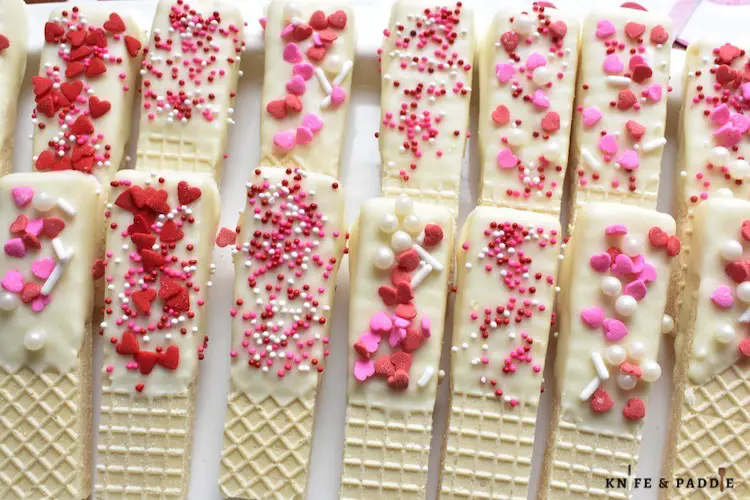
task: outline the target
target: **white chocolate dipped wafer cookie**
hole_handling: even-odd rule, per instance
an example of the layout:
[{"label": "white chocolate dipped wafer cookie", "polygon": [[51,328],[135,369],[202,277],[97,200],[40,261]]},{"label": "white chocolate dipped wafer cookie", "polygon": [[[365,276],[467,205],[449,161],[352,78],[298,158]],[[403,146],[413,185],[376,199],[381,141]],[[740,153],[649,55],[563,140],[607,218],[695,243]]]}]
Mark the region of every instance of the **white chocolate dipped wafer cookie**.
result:
[{"label": "white chocolate dipped wafer cookie", "polygon": [[564,180],[567,167],[578,59],[580,23],[577,17],[565,12],[536,4],[530,8],[506,7],[497,13],[479,48],[478,57],[480,87],[479,135],[482,173],[480,203],[485,205],[506,206],[555,214],[560,212]]},{"label": "white chocolate dipped wafer cookie", "polygon": [[142,56],[143,33],[131,16],[114,12],[102,4],[90,6],[54,9],[44,28],[44,42],[38,73],[32,79],[36,104],[32,112],[33,133],[33,163],[36,171],[74,170],[93,175],[106,187],[114,174],[123,165],[125,152],[130,136],[133,104],[137,91],[136,84]]},{"label": "white chocolate dipped wafer cookie", "polygon": [[606,498],[630,498],[632,482],[628,481],[628,490],[606,488],[606,478],[627,478],[629,466],[635,467],[638,459],[643,421],[646,416],[650,384],[660,377],[661,369],[657,360],[669,278],[670,261],[679,251],[679,242],[674,235],[675,221],[668,215],[651,210],[621,204],[591,203],[579,209],[575,230],[567,244],[561,273],[558,300],[559,331],[555,367],[555,381],[549,443],[544,461],[540,496],[551,499],[568,499],[578,494]]},{"label": "white chocolate dipped wafer cookie", "polygon": [[284,499],[304,497],[312,439],[315,398],[328,351],[330,320],[338,269],[344,253],[347,235],[344,219],[344,190],[334,178],[293,169],[259,168],[251,174],[244,213],[238,223],[238,232],[222,228],[217,241],[220,246],[233,245],[235,268],[235,301],[232,307],[231,383],[225,429],[219,485],[225,497],[251,500],[265,498]]},{"label": "white chocolate dipped wafer cookie", "polygon": [[306,171],[338,177],[351,87],[356,43],[356,29],[352,10],[345,2],[324,0],[297,2],[290,0],[273,0],[269,5],[265,22],[265,69],[261,121],[261,165],[270,165],[301,168]]},{"label": "white chocolate dipped wafer cookie", "polygon": [[94,178],[74,172],[57,172],[48,174],[32,173],[12,174],[0,179],[0,224],[3,234],[0,258],[0,421],[0,499],[46,498],[79,500],[90,495],[92,407],[91,409],[93,279],[91,269],[96,249],[95,241],[91,237],[100,223],[98,208],[98,185]]},{"label": "white chocolate dipped wafer cookie", "polygon": [[383,195],[395,197],[399,193],[406,193],[416,200],[441,203],[457,211],[462,160],[468,135],[468,125],[476,35],[472,9],[460,2],[438,5],[428,0],[398,0],[393,4],[391,18],[380,53],[382,78],[381,89],[381,121],[379,137],[381,159],[383,170]]},{"label": "white chocolate dipped wafer cookie", "polygon": [[236,2],[217,0],[159,0],[151,31],[151,38],[141,66],[141,114],[136,169],[146,171],[165,170],[188,171],[212,174],[218,180],[221,176],[229,126],[233,123],[234,104],[240,71],[241,54],[244,48],[244,22]]},{"label": "white chocolate dipped wafer cookie", "polygon": [[208,341],[206,326],[206,295],[210,284],[211,254],[219,213],[218,189],[212,178],[204,174],[165,171],[156,173],[129,170],[119,172],[114,178],[106,216],[107,232],[106,259],[101,270],[106,284],[104,313],[100,333],[104,338],[104,376],[98,442],[97,475],[95,489],[97,498],[121,498],[132,495],[147,499],[185,497],[188,481],[198,365]]},{"label": "white chocolate dipped wafer cookie", "polygon": [[23,0],[0,0],[0,118],[0,172],[0,176],[10,173],[12,169],[12,159],[18,97],[26,66],[27,54],[27,39],[28,35]]},{"label": "white chocolate dipped wafer cookie", "polygon": [[[750,497],[750,419],[746,411],[750,404],[750,371],[747,366],[750,355],[750,337],[747,332],[750,319],[750,201],[714,197],[701,203],[695,210],[695,217],[692,223],[692,247],[675,341],[676,363],[672,404],[672,419],[664,474],[670,481],[671,488],[663,493],[664,498],[677,499],[741,499]],[[698,478],[720,475],[722,483],[719,487],[698,489],[687,485],[689,480],[697,485]],[[732,480],[731,488],[725,482],[725,477]]]},{"label": "white chocolate dipped wafer cookie", "polygon": [[666,17],[630,8],[617,8],[589,13],[583,25],[575,111],[572,153],[571,214],[577,206],[593,200],[629,204],[655,209],[657,197],[665,131],[670,55],[673,36],[670,20]]},{"label": "white chocolate dipped wafer cookie", "polygon": [[448,208],[414,201],[403,193],[395,199],[379,198],[365,202],[351,235],[350,256],[349,369],[343,471],[339,499],[368,499],[383,495],[390,498],[424,498],[432,427],[432,415],[436,397],[440,356],[449,283],[448,279],[453,260],[454,214]]},{"label": "white chocolate dipped wafer cookie", "polygon": [[556,280],[562,234],[559,221],[554,216],[504,208],[478,207],[468,217],[458,243],[457,256],[457,290],[454,311],[454,335],[451,360],[451,407],[441,482],[440,498],[526,498],[530,476],[535,427],[556,288]]}]

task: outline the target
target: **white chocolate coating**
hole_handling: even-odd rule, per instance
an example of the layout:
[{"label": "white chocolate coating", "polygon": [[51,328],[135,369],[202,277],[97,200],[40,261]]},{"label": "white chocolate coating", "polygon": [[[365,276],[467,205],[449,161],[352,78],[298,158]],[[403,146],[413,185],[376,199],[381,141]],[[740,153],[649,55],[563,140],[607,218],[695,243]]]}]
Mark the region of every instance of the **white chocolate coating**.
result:
[{"label": "white chocolate coating", "polygon": [[[73,110],[67,113],[64,124],[60,125],[59,110],[51,116],[37,110],[33,113],[34,132],[33,137],[33,162],[35,170],[48,170],[53,168],[53,162],[58,163],[65,160],[70,168],[93,174],[105,187],[123,163],[125,151],[130,138],[133,104],[137,91],[138,72],[142,58],[142,47],[145,42],[143,31],[131,16],[125,13],[117,14],[124,24],[125,32],[114,32],[106,29],[112,10],[107,6],[100,4],[79,8],[78,13],[73,13],[70,8],[58,8],[51,13],[49,22],[55,24],[65,33],[79,33],[81,24],[87,34],[97,31],[106,36],[106,51],[100,59],[94,54],[87,59],[68,62],[74,51],[98,46],[86,42],[74,44],[64,36],[51,38],[43,44],[37,77],[54,82],[53,92],[62,88],[81,85],[75,98]],[[94,160],[78,162],[70,159],[77,157],[73,144],[73,125],[79,117],[89,117],[95,131],[85,143],[93,148]],[[75,62],[89,62],[95,58],[104,61],[105,73],[89,76],[85,72],[69,77],[65,74]],[[111,107],[103,114],[96,106],[106,106],[107,102]],[[132,50],[135,55],[131,55],[126,44],[126,36]],[[59,144],[50,148],[51,140]],[[42,154],[49,156],[50,160],[44,157],[39,161]]]},{"label": "white chocolate coating", "polygon": [[23,0],[1,0],[0,5],[0,34],[8,40],[9,44],[7,48],[0,50],[0,118],[0,171],[0,175],[5,175],[12,170],[11,158],[13,138],[15,132],[18,95],[26,67],[27,53],[27,39],[28,35]]},{"label": "white chocolate coating", "polygon": [[[610,352],[613,346],[622,346],[630,363],[638,365],[644,360],[657,360],[669,279],[669,258],[664,248],[656,248],[650,244],[648,234],[651,227],[657,227],[670,235],[674,235],[675,223],[671,216],[642,208],[617,204],[591,203],[582,208],[577,216],[576,229],[566,248],[560,281],[561,292],[558,297],[560,326],[555,367],[556,393],[560,397],[562,417],[566,420],[592,430],[630,434],[640,428],[642,420],[633,422],[623,417],[623,407],[630,398],[639,397],[646,403],[650,384],[639,380],[634,390],[621,390],[633,386],[634,379],[616,366],[609,365],[610,380],[597,382],[586,398],[584,389],[598,376],[591,354],[597,352],[604,358],[619,361],[622,351]],[[629,317],[624,317],[616,313],[613,298],[603,294],[600,289],[602,278],[616,273],[595,271],[591,262],[593,256],[607,255],[607,249],[613,246],[622,249],[623,235],[605,235],[605,229],[618,223],[627,227],[627,237],[638,237],[642,243],[640,253],[648,264],[654,267],[655,279],[647,283],[646,296],[638,302],[636,313]],[[622,339],[609,341],[601,325],[595,328],[583,323],[583,311],[595,307],[600,308],[603,313],[598,322],[616,319],[626,325],[628,332]],[[604,413],[594,413],[590,408],[588,399],[597,387],[605,388],[614,402],[613,409]],[[634,278],[629,274],[627,279],[623,279],[623,294]]]},{"label": "white chocolate coating", "polygon": [[[6,251],[0,250],[0,299],[5,303],[15,302],[14,310],[0,310],[0,367],[12,373],[25,366],[37,372],[52,368],[64,374],[76,366],[93,308],[93,279],[91,270],[97,243],[90,237],[99,225],[97,182],[92,178],[76,172],[56,172],[51,174],[27,173],[11,174],[0,179],[0,225],[4,234],[2,242]],[[11,234],[8,229],[23,214],[33,226],[35,220],[54,217],[64,221],[64,227],[53,240],[43,232],[37,237],[41,247],[36,250],[29,247],[22,258],[9,254],[7,244],[21,233]],[[43,288],[56,266],[61,266],[61,274],[48,295],[49,301],[39,313],[32,309],[40,304],[22,302],[20,293],[14,292],[13,279],[8,271],[22,273],[23,284],[35,284]],[[63,199],[76,210],[76,216],[70,216],[62,211],[59,205],[46,212],[36,210],[31,202],[21,208],[14,202],[13,189],[23,188],[37,196],[44,192],[56,199]],[[62,258],[55,251],[56,246],[66,251]]]},{"label": "white chocolate coating", "polygon": [[[604,193],[617,193],[618,199],[632,197],[646,201],[648,207],[655,208],[665,131],[670,55],[673,36],[671,23],[667,17],[628,8],[620,8],[611,10],[591,12],[586,18],[583,25],[575,112],[572,154],[576,181],[573,185],[573,193],[576,204],[589,200],[604,200]],[[637,66],[647,73],[651,72],[650,76],[635,76]],[[613,43],[617,43],[617,49],[610,53]]]},{"label": "white chocolate coating", "polygon": [[[559,213],[567,165],[578,61],[580,21],[568,12],[555,9],[544,9],[542,14],[537,7],[521,10],[514,7],[503,9],[497,13],[479,48],[478,58],[480,99],[479,114],[479,133],[482,174],[481,203],[507,205],[519,208]],[[520,167],[514,165],[513,156],[520,162]],[[532,103],[535,96],[539,97],[538,104]]]},{"label": "white chocolate coating", "polygon": [[[338,177],[344,136],[346,132],[346,121],[348,105],[351,97],[351,87],[356,44],[356,29],[353,11],[344,1],[320,0],[297,2],[290,0],[273,0],[268,6],[265,31],[265,63],[261,115],[261,165],[272,165],[279,161],[282,165],[297,166],[307,171]],[[303,118],[310,113],[317,115],[322,122],[322,128],[314,132],[313,137],[309,142],[295,140],[293,145],[288,151],[275,144],[274,139],[278,133],[296,135],[298,128],[305,126]],[[300,28],[311,25],[312,15],[317,12],[324,12],[326,18],[340,11],[344,13],[346,21],[343,29],[338,29],[342,24],[335,22],[337,27],[313,23],[324,30],[317,29],[306,39],[298,41],[292,33],[288,33],[291,23],[299,21]],[[302,110],[287,109],[276,118],[267,108],[291,95],[298,95]],[[321,61],[316,54],[311,59],[307,50],[318,46],[314,38],[326,30],[338,36],[333,42],[324,44],[325,53]],[[298,75],[304,83],[304,92],[300,95],[294,94],[284,87]],[[343,100],[330,103],[330,97],[334,83],[338,87],[337,96],[343,91]],[[297,46],[299,60],[284,55],[291,45]],[[317,67],[323,72],[316,75]]]},{"label": "white chocolate coating", "polygon": [[[383,167],[383,193],[388,196],[402,191],[415,196],[448,200],[457,206],[462,158],[465,153],[472,85],[472,68],[476,43],[473,9],[465,5],[459,9],[450,1],[439,8],[453,12],[445,16],[458,22],[434,22],[435,3],[427,0],[398,0],[394,4],[381,55],[381,121],[379,137],[381,160]],[[442,41],[449,34],[456,34],[453,43],[438,43],[424,32],[435,30]],[[404,94],[421,88],[418,97]],[[425,19],[424,9],[431,9],[430,20]],[[416,37],[408,37],[411,30],[418,32]],[[414,57],[427,59],[415,64]],[[405,42],[406,38],[411,38],[407,47]],[[401,117],[402,110],[407,116]]]},{"label": "white chocolate coating", "polygon": [[[181,7],[173,0],[160,0],[154,19],[148,50],[141,69],[141,117],[136,168],[140,170],[177,170],[209,173],[220,179],[229,126],[232,122],[234,98],[238,84],[241,53],[244,47],[244,20],[236,3],[219,0],[193,0],[184,2]],[[170,22],[170,12],[188,7],[196,11],[195,15],[180,15],[175,24],[184,28],[189,23],[201,25],[203,29],[196,35],[186,28],[175,30]],[[182,102],[178,97],[180,92],[186,93]],[[218,12],[219,20],[213,16]]]},{"label": "white chocolate coating", "polygon": [[[218,188],[211,177],[201,174],[165,171],[155,174],[140,171],[126,170],[118,173],[113,180],[119,184],[112,188],[108,210],[105,279],[105,302],[110,313],[105,315],[102,327],[104,339],[121,341],[126,330],[134,332],[141,351],[156,351],[174,346],[179,347],[179,363],[174,370],[157,364],[149,374],[142,374],[133,354],[118,354],[115,342],[105,346],[104,375],[111,380],[111,386],[117,391],[134,394],[135,385],[143,383],[142,394],[148,397],[186,393],[197,374],[199,349],[204,343],[206,333],[206,300],[208,289],[211,256],[219,213]],[[183,222],[181,229],[184,234],[165,255],[176,260],[154,269],[157,281],[151,278],[144,284],[150,274],[143,272],[143,251],[139,251],[129,234],[129,226],[134,223],[134,214],[115,203],[127,191],[125,181],[144,188],[148,187],[165,191],[169,211],[167,216],[159,215],[150,229],[156,240],[153,247],[147,249],[164,255],[164,243],[156,229],[163,230],[167,221]],[[189,312],[166,305],[167,300],[161,298],[165,278],[178,271],[183,278],[174,277],[189,298]],[[186,205],[180,205],[177,193],[179,183],[185,181],[190,187],[200,189],[200,196]],[[132,295],[141,289],[155,291],[149,314],[139,308]],[[160,320],[163,314],[168,316],[166,324]],[[185,269],[190,269],[190,277],[186,278]],[[123,315],[127,311],[129,317],[123,322]],[[193,289],[186,288],[187,282],[192,283]]]},{"label": "white chocolate coating", "polygon": [[[248,184],[253,197],[247,199],[245,210],[239,221],[240,232],[234,249],[235,273],[232,340],[232,375],[233,390],[261,397],[269,393],[281,404],[310,392],[318,384],[318,367],[324,367],[337,273],[346,243],[343,188],[332,177],[304,172],[302,176],[273,167],[253,171]],[[267,209],[281,216],[280,221],[290,222],[292,234],[279,235],[279,225],[262,216]],[[254,236],[255,231],[277,234],[273,247],[267,246],[268,240]],[[286,241],[299,238],[305,247],[285,248]],[[287,291],[291,288],[301,292],[290,299]],[[264,320],[263,313],[274,310],[273,317]],[[248,366],[250,360],[257,360],[262,367]],[[280,262],[272,267],[273,255],[279,255]],[[301,320],[310,326],[300,327],[295,324]],[[278,274],[285,274],[283,284],[279,283]],[[289,187],[282,186],[282,181],[289,181]],[[316,229],[308,234],[312,223]],[[266,286],[274,287],[270,293]]]}]

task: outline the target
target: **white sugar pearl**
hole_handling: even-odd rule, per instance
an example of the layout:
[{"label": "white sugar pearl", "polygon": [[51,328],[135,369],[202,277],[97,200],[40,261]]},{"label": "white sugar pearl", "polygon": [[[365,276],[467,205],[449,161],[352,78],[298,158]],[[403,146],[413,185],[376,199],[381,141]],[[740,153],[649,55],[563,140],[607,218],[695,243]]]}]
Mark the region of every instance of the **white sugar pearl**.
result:
[{"label": "white sugar pearl", "polygon": [[403,223],[404,227],[408,232],[413,234],[421,232],[423,228],[423,225],[420,217],[415,214],[410,215],[406,216]]},{"label": "white sugar pearl", "polygon": [[394,232],[398,229],[399,222],[397,217],[393,214],[385,214],[381,219],[379,223],[379,227],[381,231],[387,234],[390,234]]},{"label": "white sugar pearl", "polygon": [[552,71],[544,65],[535,69],[532,75],[532,81],[538,86],[543,86],[549,83],[552,79]]},{"label": "white sugar pearl", "polygon": [[737,159],[739,160],[730,161],[728,166],[731,176],[738,179],[747,179],[750,175],[750,163],[746,160],[741,160]]},{"label": "white sugar pearl", "polygon": [[640,362],[644,358],[645,354],[645,346],[642,342],[638,341],[633,341],[628,348],[628,354],[631,359],[635,361]]},{"label": "white sugar pearl", "polygon": [[707,348],[704,346],[696,346],[694,350],[694,354],[697,359],[703,359],[707,356],[708,352]]},{"label": "white sugar pearl", "polygon": [[30,331],[25,334],[24,339],[24,346],[27,350],[34,351],[40,350],[45,345],[47,338],[46,332],[41,331]]},{"label": "white sugar pearl", "polygon": [[720,250],[720,254],[723,259],[728,261],[732,261],[742,257],[743,249],[741,244],[738,240],[725,240],[721,245]]},{"label": "white sugar pearl", "polygon": [[617,384],[622,390],[627,391],[634,389],[637,383],[637,379],[635,376],[620,372],[617,377]]},{"label": "white sugar pearl", "polygon": [[637,237],[633,236],[626,236],[622,243],[622,251],[626,254],[630,256],[634,256],[642,253],[643,249],[643,243],[641,239]]},{"label": "white sugar pearl", "polygon": [[672,332],[674,328],[674,320],[669,314],[664,314],[662,319],[662,323],[661,330],[662,334],[667,334]]},{"label": "white sugar pearl", "polygon": [[627,295],[623,295],[618,297],[615,303],[615,309],[617,313],[621,316],[628,317],[632,316],[636,311],[638,306],[637,301],[631,296]]},{"label": "white sugar pearl", "polygon": [[334,75],[338,73],[341,69],[343,64],[343,59],[338,55],[334,54],[328,56],[324,59],[323,66],[324,71],[329,74]]},{"label": "white sugar pearl", "polygon": [[404,194],[400,194],[397,198],[395,202],[395,212],[397,215],[404,216],[411,214],[413,212],[414,204],[412,199],[408,195]]},{"label": "white sugar pearl", "polygon": [[13,311],[18,307],[19,303],[18,298],[13,294],[6,292],[2,292],[0,295],[0,310],[5,311]]},{"label": "white sugar pearl", "polygon": [[412,239],[410,235],[404,231],[397,231],[392,235],[391,242],[391,247],[395,252],[399,253],[408,250],[412,245]]},{"label": "white sugar pearl", "polygon": [[517,128],[513,128],[508,132],[507,137],[508,143],[512,146],[520,146],[526,143],[528,138],[528,134],[524,130]]},{"label": "white sugar pearl", "polygon": [[32,203],[35,210],[42,212],[46,212],[52,209],[56,204],[56,199],[51,196],[45,192],[38,192],[33,198]]},{"label": "white sugar pearl", "polygon": [[659,379],[662,371],[660,366],[657,361],[651,360],[645,360],[640,366],[642,373],[642,379],[646,382],[652,383]]},{"label": "white sugar pearl", "polygon": [[710,160],[713,165],[718,166],[724,166],[726,162],[729,157],[729,152],[727,148],[721,147],[714,147],[711,151]]},{"label": "white sugar pearl", "polygon": [[720,325],[714,332],[714,336],[717,341],[724,344],[731,342],[735,337],[735,331],[733,327],[729,324]]},{"label": "white sugar pearl", "polygon": [[730,190],[732,189],[724,188],[718,188],[714,194],[714,197],[717,198],[729,199],[734,198],[734,193]]},{"label": "white sugar pearl", "polygon": [[543,150],[543,156],[549,161],[553,162],[559,160],[561,156],[562,150],[559,143],[552,141],[548,141]]},{"label": "white sugar pearl", "polygon": [[737,286],[736,293],[737,297],[743,302],[747,303],[750,302],[750,282],[743,282]]},{"label": "white sugar pearl", "polygon": [[600,285],[602,293],[608,296],[613,297],[618,296],[622,288],[620,280],[615,277],[610,276],[602,278]]},{"label": "white sugar pearl", "polygon": [[610,365],[617,366],[621,364],[625,361],[627,356],[625,350],[622,346],[618,345],[612,345],[606,350],[604,358]]},{"label": "white sugar pearl", "polygon": [[373,262],[376,268],[385,270],[390,268],[395,262],[395,257],[393,252],[389,247],[381,246],[377,248],[373,257]]},{"label": "white sugar pearl", "polygon": [[534,20],[527,14],[524,13],[516,18],[514,25],[515,31],[522,35],[528,35],[532,32]]}]

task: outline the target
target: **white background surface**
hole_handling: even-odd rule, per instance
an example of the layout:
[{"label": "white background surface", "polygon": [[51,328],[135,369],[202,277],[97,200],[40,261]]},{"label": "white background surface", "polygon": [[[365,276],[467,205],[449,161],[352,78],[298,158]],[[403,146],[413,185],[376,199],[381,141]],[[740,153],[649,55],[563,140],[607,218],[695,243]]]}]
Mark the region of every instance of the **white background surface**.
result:
[{"label": "white background surface", "polygon": [[[380,177],[378,143],[374,136],[379,126],[379,77],[375,52],[388,21],[390,0],[348,0],[355,8],[358,42],[341,180],[345,188],[348,223],[353,221],[363,200],[379,195]],[[210,346],[201,367],[189,500],[217,500],[221,498],[217,485],[223,434],[223,422],[229,379],[230,306],[232,301],[233,270],[229,252],[216,248],[213,255],[217,270],[209,297],[210,310],[209,327]],[[348,275],[346,258],[340,271],[332,325],[331,346],[322,389],[318,396],[314,442],[309,474],[308,500],[331,500],[337,497],[341,464],[345,411],[346,344]],[[221,225],[234,228],[245,194],[244,184],[258,161],[260,94],[263,75],[263,47],[261,30],[257,21],[262,15],[264,0],[240,0],[247,23],[248,52],[244,53],[235,116],[236,124],[230,134],[228,157],[221,186],[222,206]],[[654,386],[645,427],[638,475],[658,478],[668,415],[673,361],[671,339],[664,339],[660,359],[665,373]],[[30,54],[18,117],[14,170],[28,172],[31,168],[30,116],[33,104],[30,80],[38,71],[43,27],[51,9],[63,5],[71,7],[85,2],[26,6],[30,35]],[[704,0],[687,26],[684,35],[688,40],[716,33],[730,41],[730,33],[746,36],[741,20],[750,18],[750,7],[721,7]],[[670,211],[676,143],[676,121],[680,96],[680,79],[685,53],[672,50],[672,91],[669,103],[668,144],[665,150],[659,205],[660,211]],[[479,174],[475,142],[470,139],[462,173],[460,223],[476,204]],[[443,383],[440,387],[436,411],[427,498],[434,498],[439,460],[439,443],[444,431],[448,384]],[[131,12],[145,30],[149,28],[156,4],[155,0],[100,2],[102,8]],[[513,0],[462,0],[476,10],[477,27],[483,31],[500,5],[525,5]],[[533,475],[537,477],[546,439],[550,390],[542,397],[542,408],[537,427]],[[640,0],[652,11],[669,12],[674,0]],[[556,0],[557,7],[581,10],[593,5],[594,1]],[[639,490],[633,495],[636,500],[656,499],[657,490]],[[475,91],[472,102],[471,132],[476,132],[478,95]],[[555,344],[554,340],[550,345],[545,374],[551,375]],[[99,387],[101,354],[97,348],[95,388]],[[449,351],[451,330],[447,326],[443,354]],[[536,485],[533,481],[529,498],[535,497]],[[597,0],[596,5],[621,3]],[[448,363],[443,358],[442,368],[448,371]],[[94,408],[98,408],[98,396],[95,392]],[[448,325],[453,321],[449,312]]]}]

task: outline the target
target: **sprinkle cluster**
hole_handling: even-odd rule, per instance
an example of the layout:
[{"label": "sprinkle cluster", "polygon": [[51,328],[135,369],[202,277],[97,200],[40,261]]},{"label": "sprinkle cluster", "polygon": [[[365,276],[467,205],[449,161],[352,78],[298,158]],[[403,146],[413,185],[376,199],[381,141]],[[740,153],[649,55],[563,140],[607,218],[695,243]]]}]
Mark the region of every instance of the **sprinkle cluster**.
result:
[{"label": "sprinkle cluster", "polygon": [[[127,28],[121,17],[115,13],[110,14],[109,19],[101,26],[91,25],[75,6],[70,12],[64,10],[60,19],[45,23],[44,33],[45,43],[58,46],[57,61],[44,61],[44,69],[40,75],[32,77],[32,82],[36,105],[32,113],[32,123],[41,130],[54,126],[58,131],[45,150],[34,158],[36,169],[42,171],[72,169],[91,174],[95,167],[110,166],[110,147],[104,134],[96,130],[97,120],[108,115],[112,104],[103,96],[98,96],[89,83],[104,78],[106,73],[128,65],[127,61],[113,54],[112,45],[123,44],[129,57],[138,57],[141,47],[140,40],[125,33]],[[117,77],[122,83],[121,92],[130,92],[127,74],[122,70]]]},{"label": "sprinkle cluster", "polygon": [[[411,156],[410,170],[416,170],[427,145],[432,145],[446,136],[461,140],[462,135],[468,138],[468,131],[452,130],[442,130],[441,125],[445,117],[444,111],[439,111],[440,100],[452,97],[470,100],[472,69],[472,54],[460,54],[452,48],[458,39],[467,36],[467,30],[460,27],[462,2],[458,1],[454,8],[446,7],[429,8],[418,14],[410,14],[405,22],[397,22],[393,28],[384,30],[387,45],[390,40],[393,47],[387,58],[399,61],[399,72],[394,74],[383,73],[383,79],[404,96],[397,110],[385,110],[382,126],[382,133],[396,133],[404,137],[398,152]],[[441,148],[432,148],[436,158],[442,157],[444,152]],[[404,181],[409,179],[408,170],[402,170],[399,174]],[[414,82],[410,88],[397,77],[403,73],[404,82]],[[382,49],[377,52],[382,59]]]},{"label": "sprinkle cluster", "polygon": [[[325,370],[319,353],[328,357],[328,338],[317,331],[327,323],[330,312],[331,294],[335,286],[335,270],[341,257],[326,249],[326,242],[349,236],[336,227],[331,227],[330,216],[321,210],[317,201],[328,194],[305,188],[305,174],[299,170],[287,169],[279,182],[270,182],[258,168],[254,173],[255,181],[247,185],[246,234],[238,228],[234,236],[239,235],[245,241],[234,246],[235,258],[241,258],[248,273],[246,285],[255,299],[248,302],[238,297],[230,315],[245,328],[241,346],[234,346],[230,354],[233,360],[246,358],[249,367],[264,372],[274,371],[281,378],[291,371],[309,372],[312,366],[318,372]],[[235,241],[229,234],[219,234],[220,246]],[[339,184],[335,182],[325,189],[339,190]]]},{"label": "sprinkle cluster", "polygon": [[[229,67],[240,64],[240,55],[245,45],[240,26],[224,23],[220,11],[214,11],[204,14],[183,0],[178,0],[170,7],[167,33],[163,33],[158,29],[154,30],[151,47],[145,49],[141,72],[143,112],[151,122],[162,116],[167,123],[187,123],[196,114],[208,123],[220,118],[220,110],[213,104],[217,96],[213,92],[203,92],[203,85],[225,78]],[[220,40],[230,40],[234,50],[233,54],[223,54]],[[169,82],[170,86],[164,95],[159,94],[155,89],[158,82]],[[235,93],[231,92],[229,97],[234,99]]]},{"label": "sprinkle cluster", "polygon": [[[195,252],[195,243],[186,239],[186,231],[192,225],[198,223],[190,206],[203,195],[199,187],[190,186],[186,181],[179,182],[176,189],[177,204],[170,206],[170,193],[162,185],[166,182],[164,178],[157,178],[154,187],[150,181],[143,187],[127,181],[112,181],[111,186],[114,193],[118,193],[114,205],[109,205],[104,217],[110,219],[120,211],[132,214],[132,224],[121,228],[116,221],[108,224],[110,242],[121,240],[122,249],[128,253],[126,262],[108,251],[102,264],[107,288],[105,299],[103,329],[111,322],[122,334],[109,339],[117,354],[133,358],[126,365],[126,370],[139,370],[141,374],[148,375],[157,364],[168,370],[177,370],[181,353],[178,346],[158,344],[150,348],[152,334],[162,334],[167,344],[176,336],[197,335],[198,326],[188,327],[195,315],[195,307],[204,307],[200,286],[194,282],[196,270],[201,265]],[[205,337],[203,345],[198,348],[198,357],[202,360],[207,341]],[[118,279],[124,279],[124,289],[115,289],[116,274]],[[144,389],[140,382],[135,388],[139,392]],[[105,368],[111,374],[115,368],[111,365]]]},{"label": "sprinkle cluster", "polygon": [[[524,365],[529,365],[533,374],[541,374],[543,359],[534,359],[531,351],[534,340],[533,336],[522,327],[538,313],[543,313],[553,306],[536,299],[539,286],[555,287],[555,277],[534,271],[534,262],[530,249],[548,249],[554,253],[560,237],[557,230],[546,231],[543,227],[525,226],[512,221],[493,221],[483,230],[484,240],[466,263],[467,272],[484,272],[495,276],[507,292],[507,299],[467,313],[469,322],[472,326],[471,339],[481,345],[480,352],[470,360],[472,366],[485,368],[489,372],[478,377],[479,384],[483,386],[488,384],[496,397],[501,398],[513,408],[518,404],[520,395],[507,394],[502,387],[502,377],[514,376]],[[495,353],[489,352],[488,340],[503,330],[507,331],[508,344],[506,351]],[[472,347],[468,342],[451,347],[454,353]],[[470,251],[470,242],[461,245],[465,253]],[[553,324],[555,316],[552,312]]]}]

